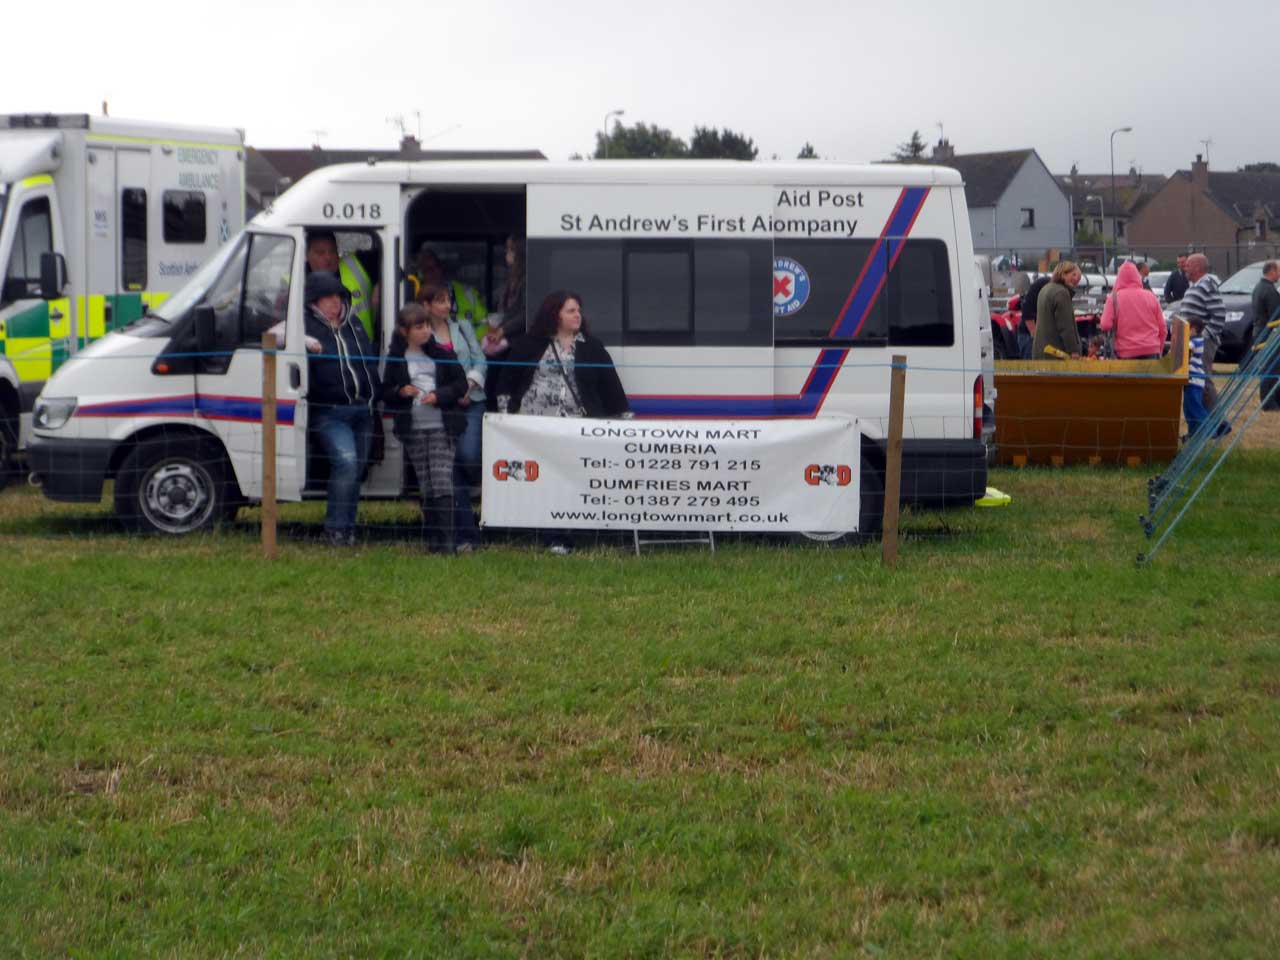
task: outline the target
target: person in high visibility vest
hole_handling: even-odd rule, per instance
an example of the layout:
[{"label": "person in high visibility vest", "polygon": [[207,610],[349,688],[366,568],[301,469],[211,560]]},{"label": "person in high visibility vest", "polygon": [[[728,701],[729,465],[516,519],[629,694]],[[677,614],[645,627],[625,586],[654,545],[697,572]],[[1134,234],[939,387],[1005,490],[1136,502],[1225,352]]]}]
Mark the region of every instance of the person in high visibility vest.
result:
[{"label": "person in high visibility vest", "polygon": [[308,234],[306,256],[308,268],[312,271],[324,271],[336,273],[351,296],[351,314],[361,323],[371,343],[377,344],[374,321],[378,303],[378,287],[364,267],[352,253],[340,258],[335,234],[328,231],[316,231]]},{"label": "person in high visibility vest", "polygon": [[415,301],[422,286],[429,284],[445,286],[449,289],[454,305],[453,315],[456,320],[470,323],[477,337],[482,339],[488,331],[487,319],[489,312],[482,295],[474,288],[455,279],[449,280],[444,266],[434,251],[424,245],[418,250],[416,275],[409,277],[414,286]]}]

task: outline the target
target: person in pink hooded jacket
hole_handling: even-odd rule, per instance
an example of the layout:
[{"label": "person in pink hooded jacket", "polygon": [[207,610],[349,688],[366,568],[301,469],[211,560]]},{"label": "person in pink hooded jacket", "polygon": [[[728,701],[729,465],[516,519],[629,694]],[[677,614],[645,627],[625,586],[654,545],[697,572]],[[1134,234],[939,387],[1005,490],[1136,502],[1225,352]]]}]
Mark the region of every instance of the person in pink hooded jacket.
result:
[{"label": "person in pink hooded jacket", "polygon": [[1141,275],[1133,262],[1127,261],[1120,268],[1114,290],[1105,305],[1100,324],[1102,331],[1115,330],[1115,356],[1121,359],[1158,359],[1162,354],[1167,334],[1167,327],[1158,300],[1152,292],[1143,288]]}]

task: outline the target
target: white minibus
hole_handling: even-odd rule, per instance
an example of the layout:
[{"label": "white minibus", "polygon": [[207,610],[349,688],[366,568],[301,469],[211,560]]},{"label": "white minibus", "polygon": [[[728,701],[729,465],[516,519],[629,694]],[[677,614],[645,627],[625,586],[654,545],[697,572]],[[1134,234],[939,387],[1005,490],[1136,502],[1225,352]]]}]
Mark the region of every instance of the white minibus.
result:
[{"label": "white minibus", "polygon": [[[856,417],[862,434],[861,480],[864,505],[877,506],[882,494],[892,355],[908,358],[902,501],[935,506],[971,503],[985,492],[987,455],[982,345],[983,300],[977,279],[962,181],[956,171],[930,166],[694,161],[524,162],[377,162],[321,168],[293,186],[173,295],[135,323],[86,347],[56,371],[37,404],[31,466],[49,498],[96,503],[110,479],[120,517],[142,530],[175,534],[205,528],[261,495],[262,331],[284,320],[288,340],[278,368],[277,487],[281,500],[323,495],[322,472],[307,434],[308,368],[302,343],[306,237],[310,231],[332,231],[379,286],[375,341],[385,354],[397,309],[411,293],[406,281],[418,250],[432,248],[457,277],[494,303],[504,278],[503,245],[510,236],[526,238],[528,314],[554,289],[579,292],[593,333],[607,343],[637,417],[717,419]],[[401,497],[412,479],[390,429],[385,448],[366,476],[365,497]]]}]

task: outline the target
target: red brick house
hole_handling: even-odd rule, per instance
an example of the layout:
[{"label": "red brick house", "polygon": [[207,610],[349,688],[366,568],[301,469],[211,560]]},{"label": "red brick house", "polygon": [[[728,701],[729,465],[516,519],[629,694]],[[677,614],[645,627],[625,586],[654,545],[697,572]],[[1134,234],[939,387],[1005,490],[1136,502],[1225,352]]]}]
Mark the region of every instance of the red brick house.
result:
[{"label": "red brick house", "polygon": [[1176,253],[1194,249],[1208,252],[1214,269],[1224,276],[1243,264],[1274,256],[1280,247],[1280,173],[1212,172],[1200,154],[1189,170],[1178,171],[1135,213],[1128,226],[1129,248],[1137,253],[1150,252],[1168,260]]}]

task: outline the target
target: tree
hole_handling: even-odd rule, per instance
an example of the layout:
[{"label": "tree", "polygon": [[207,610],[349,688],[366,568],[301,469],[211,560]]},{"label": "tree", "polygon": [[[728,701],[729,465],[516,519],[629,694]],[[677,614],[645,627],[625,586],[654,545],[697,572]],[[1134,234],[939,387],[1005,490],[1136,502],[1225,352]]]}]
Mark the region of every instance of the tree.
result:
[{"label": "tree", "polygon": [[752,139],[745,137],[726,128],[722,131],[712,128],[695,126],[689,149],[689,157],[697,159],[733,159],[750,161],[756,158],[758,151]]},{"label": "tree", "polygon": [[[681,139],[674,136],[670,130],[639,122],[630,127],[616,122],[607,140],[607,156],[614,159],[633,158],[655,159],[660,158],[686,158],[689,154],[689,146]],[[595,150],[592,156],[596,159],[606,158],[606,141],[602,133],[597,133]]]},{"label": "tree", "polygon": [[920,135],[919,130],[914,130],[909,141],[899,144],[893,156],[897,160],[916,160],[922,158],[926,149],[926,145]]},{"label": "tree", "polygon": [[806,142],[797,155],[797,159],[818,159],[818,155],[812,144],[807,141]]},{"label": "tree", "polygon": [[1280,164],[1268,161],[1264,162],[1249,163],[1240,168],[1238,172],[1251,173],[1280,173]]}]

